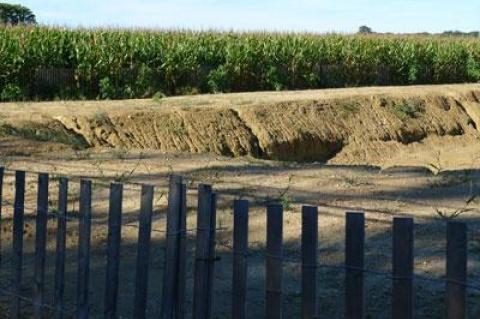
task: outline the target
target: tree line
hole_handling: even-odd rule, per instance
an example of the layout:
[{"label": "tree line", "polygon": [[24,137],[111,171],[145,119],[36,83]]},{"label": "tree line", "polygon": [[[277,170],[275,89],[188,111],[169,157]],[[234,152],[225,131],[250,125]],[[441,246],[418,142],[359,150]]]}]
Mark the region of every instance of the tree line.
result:
[{"label": "tree line", "polygon": [[[472,37],[476,38],[480,37],[480,31],[476,31],[464,32],[457,30],[450,30],[440,33],[432,33],[426,32],[414,33],[410,33],[407,35],[429,36],[442,36],[463,37]],[[375,34],[392,35],[395,33],[382,33],[376,32],[371,28],[365,25],[363,25],[359,27],[358,32],[360,34]]]}]

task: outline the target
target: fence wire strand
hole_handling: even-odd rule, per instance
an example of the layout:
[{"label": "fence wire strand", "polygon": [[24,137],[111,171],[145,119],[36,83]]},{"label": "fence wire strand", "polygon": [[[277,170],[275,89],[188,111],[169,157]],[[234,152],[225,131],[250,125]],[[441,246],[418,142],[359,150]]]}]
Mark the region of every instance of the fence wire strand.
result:
[{"label": "fence wire strand", "polygon": [[[365,268],[366,267],[356,267],[339,264],[330,264],[317,262],[312,264],[305,264],[298,258],[249,251],[238,251],[227,241],[222,241],[217,238],[215,242],[216,246],[227,248],[232,255],[239,255],[248,258],[256,257],[257,258],[274,259],[286,264],[291,264],[300,266],[304,269],[309,268],[317,268],[341,271],[345,273],[350,272],[355,272],[375,276],[381,276],[394,281],[397,280],[422,281],[438,284],[445,284],[450,283],[461,286],[474,291],[480,292],[480,286],[447,278],[435,278],[413,273],[413,276],[396,276],[391,272]],[[211,231],[223,232],[232,231],[232,229],[220,226],[213,229],[191,228],[182,229],[175,231],[170,231],[151,228],[151,232],[164,234],[165,238],[188,234],[198,234],[198,232],[213,232]],[[31,214],[25,214],[26,217],[33,217],[37,216],[37,208],[29,205],[25,205],[15,206],[15,202],[3,199],[2,198],[0,202],[2,206],[7,205],[15,209],[22,208],[31,212]],[[50,207],[47,216],[54,218],[64,218],[70,221],[79,221],[82,216],[77,212],[78,215],[70,216],[55,213],[56,208]],[[10,289],[0,286],[0,294],[18,298],[33,305],[38,305],[30,298],[13,293]],[[108,221],[108,218],[90,218],[93,224],[105,226]],[[139,229],[139,225],[129,221],[121,226]],[[35,261],[24,259],[22,267],[26,267],[34,265]],[[135,186],[134,190],[139,191],[138,186],[144,185],[140,183],[121,182],[124,184]],[[40,307],[50,310],[57,310],[54,306],[47,304],[41,304]],[[68,179],[73,180],[93,179],[92,177],[74,177]],[[480,234],[480,231],[473,229],[468,229],[468,232],[474,234]],[[75,311],[73,310],[65,310],[63,314],[72,315]],[[152,250],[157,249],[165,251],[167,247],[152,247]],[[29,171],[24,171],[33,174],[38,174],[43,172]],[[216,257],[210,260],[216,262],[222,261]],[[302,212],[291,211],[287,213],[300,214]],[[249,242],[248,245],[257,244],[260,242]],[[54,174],[50,176],[63,177],[62,175]],[[107,188],[108,184],[97,184]],[[157,269],[164,269],[164,267],[154,267]],[[132,256],[137,253],[131,253]],[[76,198],[75,202],[79,201]]]}]

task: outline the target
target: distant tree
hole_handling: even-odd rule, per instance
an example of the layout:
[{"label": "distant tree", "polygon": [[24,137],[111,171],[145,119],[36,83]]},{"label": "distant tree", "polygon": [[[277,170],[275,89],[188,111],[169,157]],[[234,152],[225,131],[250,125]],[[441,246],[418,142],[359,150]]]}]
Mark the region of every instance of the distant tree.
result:
[{"label": "distant tree", "polygon": [[456,30],[450,30],[442,33],[442,35],[447,36],[458,36],[475,37],[479,37],[480,35],[480,31],[464,32]]},{"label": "distant tree", "polygon": [[363,25],[359,27],[358,33],[363,34],[370,34],[374,33],[373,31],[370,27]]},{"label": "distant tree", "polygon": [[14,26],[19,25],[31,25],[36,24],[36,18],[32,11],[28,8],[21,5],[17,5],[4,3],[0,3],[0,24],[10,25]]}]

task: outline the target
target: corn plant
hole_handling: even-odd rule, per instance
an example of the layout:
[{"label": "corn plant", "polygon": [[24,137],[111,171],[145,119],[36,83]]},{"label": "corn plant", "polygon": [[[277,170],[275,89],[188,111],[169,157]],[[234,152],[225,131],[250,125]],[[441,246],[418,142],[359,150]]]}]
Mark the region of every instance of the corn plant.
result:
[{"label": "corn plant", "polygon": [[353,35],[249,32],[245,33],[223,32],[163,31],[112,29],[69,29],[45,27],[5,27],[0,30],[0,100],[37,99],[78,99],[82,98],[95,99],[144,98],[155,96],[199,93],[299,89],[376,85],[397,85],[472,82],[480,81],[480,40],[472,38],[429,36]]}]

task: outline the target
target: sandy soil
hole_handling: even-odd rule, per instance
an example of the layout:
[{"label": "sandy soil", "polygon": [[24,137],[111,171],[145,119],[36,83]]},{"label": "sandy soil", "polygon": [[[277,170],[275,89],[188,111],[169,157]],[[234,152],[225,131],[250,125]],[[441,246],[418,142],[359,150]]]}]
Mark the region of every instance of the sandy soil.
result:
[{"label": "sandy soil", "polygon": [[[411,216],[415,218],[415,272],[439,281],[416,281],[416,318],[444,318],[445,220],[458,213],[456,219],[467,222],[469,229],[469,283],[480,288],[480,146],[476,124],[478,85],[457,86],[353,89],[278,93],[265,93],[169,98],[159,104],[151,101],[75,102],[24,104],[3,104],[0,113],[4,123],[19,125],[26,122],[52,124],[52,118],[83,118],[80,126],[106,120],[116,123],[128,123],[137,117],[144,121],[153,114],[146,111],[151,108],[155,114],[166,112],[172,123],[178,122],[169,107],[178,108],[187,123],[199,123],[211,114],[212,122],[226,125],[202,127],[206,132],[197,145],[209,145],[209,133],[214,141],[226,131],[238,132],[237,137],[228,137],[225,149],[234,150],[234,146],[242,145],[245,155],[221,156],[222,148],[197,149],[191,154],[140,143],[141,138],[131,138],[139,143],[115,148],[103,142],[91,148],[74,150],[71,144],[45,140],[42,132],[62,131],[59,125],[49,131],[43,126],[34,130],[43,140],[24,134],[7,134],[0,138],[0,164],[8,169],[5,179],[1,230],[3,262],[0,267],[0,286],[8,288],[10,281],[11,227],[13,191],[13,169],[28,170],[27,178],[25,242],[24,296],[31,296],[32,290],[35,226],[34,217],[36,201],[36,172],[51,173],[50,205],[53,211],[57,204],[58,175],[71,176],[68,236],[66,303],[71,310],[75,305],[77,246],[78,182],[80,178],[91,178],[94,182],[92,248],[91,296],[93,318],[101,317],[105,271],[106,227],[109,182],[125,182],[120,299],[120,318],[130,318],[132,310],[139,200],[139,183],[155,184],[153,241],[149,293],[148,318],[157,318],[160,306],[164,259],[166,192],[168,177],[172,172],[185,176],[188,185],[189,275],[187,285],[189,306],[191,302],[194,245],[196,221],[196,188],[199,182],[212,184],[219,195],[217,249],[220,259],[216,264],[214,318],[229,318],[231,298],[231,277],[232,205],[235,198],[249,198],[251,205],[249,242],[250,246],[248,281],[248,314],[251,319],[263,316],[264,294],[265,203],[276,199],[285,205],[284,226],[285,254],[289,260],[284,267],[284,318],[299,317],[301,264],[290,261],[299,259],[301,217],[300,212],[302,203],[319,206],[319,263],[340,266],[343,262],[345,211],[366,211],[366,267],[372,270],[389,272],[391,268],[391,224],[393,216]],[[296,148],[319,148],[340,136],[345,143],[332,157],[323,158],[327,163],[317,161],[302,163],[255,158],[248,133],[263,141],[288,141],[284,154],[295,153]],[[319,271],[319,310],[324,318],[343,318],[343,271],[322,267]],[[369,274],[366,278],[367,318],[389,318],[390,312],[391,280],[385,276]],[[379,97],[388,99],[387,108],[393,108],[395,103],[419,102],[424,111],[417,117],[403,119],[378,105]],[[53,216],[49,223],[47,270],[48,302],[52,303],[56,221]],[[478,318],[480,314],[480,290],[470,289],[468,293],[469,318]],[[107,125],[93,126],[91,138],[108,142]],[[263,142],[258,144],[262,154],[281,154],[279,144]],[[173,145],[181,145],[182,129],[174,135],[166,128],[163,137],[151,141],[164,141],[169,135]],[[317,142],[294,144],[296,133],[302,136],[317,135]],[[294,123],[286,121],[290,116],[302,121],[302,130],[294,132]],[[242,124],[258,122],[256,134],[251,124],[243,131]],[[26,317],[32,312],[26,301],[23,309]],[[324,135],[323,125],[327,123],[331,134]],[[4,310],[9,298],[0,296]],[[354,119],[357,124],[351,130],[347,124]],[[262,117],[269,108],[277,111]],[[167,127],[168,122],[160,122],[159,127]],[[315,113],[322,106],[326,112]],[[231,118],[242,119],[232,123]]]}]

